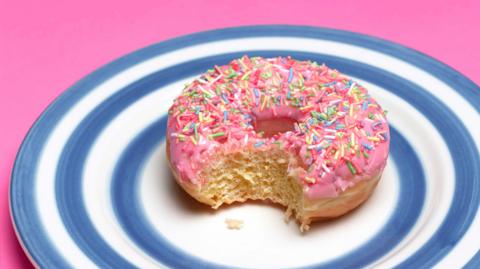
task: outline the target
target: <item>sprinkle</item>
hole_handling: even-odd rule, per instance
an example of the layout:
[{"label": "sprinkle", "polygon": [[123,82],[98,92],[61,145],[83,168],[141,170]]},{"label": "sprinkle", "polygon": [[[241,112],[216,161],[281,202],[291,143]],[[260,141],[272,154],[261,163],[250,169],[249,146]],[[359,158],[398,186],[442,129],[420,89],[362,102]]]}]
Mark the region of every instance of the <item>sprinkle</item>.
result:
[{"label": "sprinkle", "polygon": [[195,110],[195,114],[198,115],[201,109],[201,107],[200,106],[196,106],[194,110]]},{"label": "sprinkle", "polygon": [[260,146],[264,145],[264,142],[263,141],[259,141],[255,143],[254,146],[256,148],[260,147]]},{"label": "sprinkle", "polygon": [[341,99],[337,99],[329,102],[329,106],[335,105],[341,102],[342,100]]},{"label": "sprinkle", "polygon": [[299,84],[300,88],[302,91],[305,90],[304,81],[304,79],[301,73],[299,73]]},{"label": "sprinkle", "polygon": [[322,163],[322,168],[326,171],[324,172],[330,173],[331,171],[326,165],[325,163]]},{"label": "sprinkle", "polygon": [[186,124],[182,130],[182,132],[187,132],[189,130],[191,125],[187,124]]},{"label": "sprinkle", "polygon": [[279,148],[282,148],[282,143],[280,141],[276,141],[272,143],[276,144]]},{"label": "sprinkle", "polygon": [[259,93],[257,88],[253,88],[253,91],[256,98],[260,97],[259,96]]},{"label": "sprinkle", "polygon": [[231,70],[230,73],[225,77],[228,79],[235,77],[238,75],[235,71]]},{"label": "sprinkle", "polygon": [[366,138],[370,141],[374,141],[377,142],[381,140],[377,137],[374,137],[370,136]]},{"label": "sprinkle", "polygon": [[365,143],[362,143],[362,146],[369,150],[372,150],[374,148],[370,145]]},{"label": "sprinkle", "polygon": [[344,150],[344,145],[342,142],[340,145],[340,153],[341,157],[343,157],[345,153]]},{"label": "sprinkle", "polygon": [[335,156],[334,154],[334,159],[337,160],[340,154],[340,151],[336,151]]},{"label": "sprinkle", "polygon": [[307,146],[307,149],[322,149],[322,148],[321,144],[314,144],[316,145],[311,145]]},{"label": "sprinkle", "polygon": [[212,138],[210,139],[223,136],[225,136],[225,133],[223,132],[219,132],[217,133],[211,134],[210,133],[209,138]]},{"label": "sprinkle", "polygon": [[355,175],[357,173],[356,169],[355,169],[350,161],[346,161],[346,164],[348,168],[352,175]]},{"label": "sprinkle", "polygon": [[214,94],[214,93],[208,90],[208,91],[199,85],[198,86],[203,93],[204,93],[206,98],[211,98]]},{"label": "sprinkle", "polygon": [[252,71],[247,71],[241,78],[241,80],[247,80],[249,77]]},{"label": "sprinkle", "polygon": [[267,102],[267,99],[269,99],[265,96],[263,96],[263,100],[260,110],[263,110]]},{"label": "sprinkle", "polygon": [[193,144],[196,145],[197,143],[196,139],[194,137],[190,136],[190,138]]},{"label": "sprinkle", "polygon": [[226,111],[223,111],[223,116],[224,122],[227,122],[228,120],[228,111],[224,110]]},{"label": "sprinkle", "polygon": [[388,140],[388,134],[385,132],[382,132],[377,134],[381,135],[384,139],[384,140]]},{"label": "sprinkle", "polygon": [[185,135],[177,133],[172,133],[171,136],[174,137],[181,137],[185,138]]},{"label": "sprinkle", "polygon": [[308,134],[305,138],[307,144],[310,145],[312,141],[311,136],[308,136]]},{"label": "sprinkle", "polygon": [[365,158],[369,158],[369,154],[365,151],[362,151],[363,154]]},{"label": "sprinkle", "polygon": [[207,124],[212,122],[215,120],[209,116],[204,120],[204,124],[205,123]]},{"label": "sprinkle", "polygon": [[332,108],[330,107],[328,107],[326,113],[327,116],[330,117],[334,114],[334,112]]},{"label": "sprinkle", "polygon": [[229,104],[229,99],[228,101],[227,97],[225,93],[222,93],[221,96],[223,100],[226,104]]},{"label": "sprinkle", "polygon": [[312,184],[316,182],[315,178],[306,176],[305,179],[305,180],[307,183],[311,183]]},{"label": "sprinkle", "polygon": [[306,106],[300,107],[300,110],[303,110],[301,111],[306,110],[314,107],[312,106],[314,105],[308,105]]},{"label": "sprinkle", "polygon": [[356,85],[356,83],[354,82],[352,83],[351,84],[351,85],[347,93],[347,94],[351,94],[350,93],[352,90]]},{"label": "sprinkle", "polygon": [[364,101],[362,105],[362,109],[364,112],[367,108],[368,103],[365,101]]},{"label": "sprinkle", "polygon": [[199,123],[195,123],[197,124],[194,124],[194,130],[195,140],[198,141],[199,139],[198,129]]},{"label": "sprinkle", "polygon": [[248,142],[249,138],[248,133],[246,136],[245,134],[244,141],[244,146],[246,146]]},{"label": "sprinkle", "polygon": [[218,75],[214,80],[213,78],[212,82],[211,80],[209,84],[211,85],[212,84],[219,80],[219,79],[223,77],[223,74]]},{"label": "sprinkle", "polygon": [[241,57],[240,59],[238,59],[239,64],[241,65],[243,69],[248,69],[248,68],[243,61]]},{"label": "sprinkle", "polygon": [[288,83],[292,83],[291,82],[293,78],[293,68],[290,68],[289,71]]},{"label": "sprinkle", "polygon": [[312,129],[312,131],[316,136],[321,137],[321,135],[314,129]]},{"label": "sprinkle", "polygon": [[327,120],[328,118],[326,114],[325,113],[322,113],[318,114],[318,117],[322,120]]},{"label": "sprinkle", "polygon": [[264,72],[266,73],[262,73],[261,76],[262,78],[266,80],[267,79],[271,77],[272,77],[272,73],[270,72]]}]

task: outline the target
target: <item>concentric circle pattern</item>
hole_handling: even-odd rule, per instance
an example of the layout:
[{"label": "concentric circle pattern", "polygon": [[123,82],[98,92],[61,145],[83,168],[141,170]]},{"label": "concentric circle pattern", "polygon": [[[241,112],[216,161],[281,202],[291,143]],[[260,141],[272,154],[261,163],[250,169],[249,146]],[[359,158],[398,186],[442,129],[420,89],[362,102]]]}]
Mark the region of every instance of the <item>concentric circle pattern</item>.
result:
[{"label": "concentric circle pattern", "polygon": [[[43,268],[225,268],[347,268],[370,267],[381,268],[478,267],[480,263],[480,191],[480,88],[452,69],[422,54],[383,40],[343,31],[297,26],[254,26],[211,31],[178,38],[151,46],[128,55],[92,73],[63,94],[45,111],[29,132],[17,156],[11,183],[11,210],[16,229],[22,244],[34,263]],[[373,196],[359,209],[335,221],[315,224],[307,234],[300,234],[295,223],[284,223],[282,209],[261,203],[227,207],[215,212],[195,202],[179,189],[170,175],[165,156],[165,132],[168,107],[185,83],[212,66],[224,64],[244,54],[263,57],[285,56],[316,61],[338,69],[363,84],[388,112],[391,129],[391,155],[382,179]],[[240,231],[226,230],[223,222],[228,216],[245,220],[245,227]]]}]

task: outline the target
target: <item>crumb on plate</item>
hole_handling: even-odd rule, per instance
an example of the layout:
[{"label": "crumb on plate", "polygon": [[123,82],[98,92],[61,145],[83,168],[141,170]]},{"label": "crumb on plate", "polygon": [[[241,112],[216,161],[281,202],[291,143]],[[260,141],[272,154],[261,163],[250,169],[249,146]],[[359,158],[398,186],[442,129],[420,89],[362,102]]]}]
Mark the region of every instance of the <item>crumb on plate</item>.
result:
[{"label": "crumb on plate", "polygon": [[243,220],[234,219],[230,219],[228,218],[224,220],[227,225],[227,228],[230,229],[234,229],[238,230],[242,228],[244,223]]}]

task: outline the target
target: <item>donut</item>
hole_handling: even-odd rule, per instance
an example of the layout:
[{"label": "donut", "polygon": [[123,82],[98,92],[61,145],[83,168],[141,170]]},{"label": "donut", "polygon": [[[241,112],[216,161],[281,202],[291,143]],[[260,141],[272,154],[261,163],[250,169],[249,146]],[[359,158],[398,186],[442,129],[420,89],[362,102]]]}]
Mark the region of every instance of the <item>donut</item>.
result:
[{"label": "donut", "polygon": [[180,96],[175,99],[169,111],[166,142],[168,162],[178,184],[195,199],[216,209],[222,205],[249,200],[266,200],[285,206],[287,217],[297,218],[301,231],[308,230],[312,221],[338,217],[354,209],[367,200],[377,185],[387,161],[389,149],[389,128],[385,112],[364,87],[336,70],[312,61],[302,61],[287,57],[264,58],[244,56],[222,66],[216,66],[185,86]]}]

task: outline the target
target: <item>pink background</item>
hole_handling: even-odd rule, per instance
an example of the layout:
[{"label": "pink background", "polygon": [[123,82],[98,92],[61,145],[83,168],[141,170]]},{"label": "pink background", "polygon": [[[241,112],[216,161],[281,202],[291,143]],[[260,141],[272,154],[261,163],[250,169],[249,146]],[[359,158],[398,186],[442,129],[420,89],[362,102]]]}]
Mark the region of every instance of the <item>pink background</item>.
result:
[{"label": "pink background", "polygon": [[186,1],[134,1],[129,5],[122,3],[127,1],[95,1],[91,0],[77,1],[14,1],[0,0],[0,127],[0,260],[0,268],[31,268],[30,264],[18,244],[9,218],[8,199],[8,188],[11,169],[18,148],[29,127],[50,102],[76,81],[100,66],[124,54],[153,43],[181,35],[211,29],[231,26],[261,24],[296,24],[329,27],[349,30],[381,37],[422,51],[448,64],[480,85],[480,31],[480,1],[470,0],[428,1],[373,1],[296,1],[292,0],[262,1],[239,0],[235,1],[199,1],[195,3]]}]

